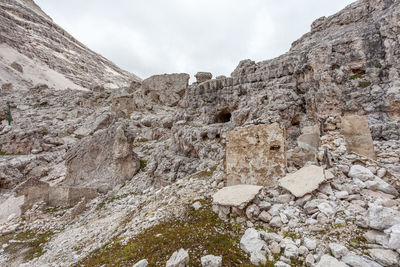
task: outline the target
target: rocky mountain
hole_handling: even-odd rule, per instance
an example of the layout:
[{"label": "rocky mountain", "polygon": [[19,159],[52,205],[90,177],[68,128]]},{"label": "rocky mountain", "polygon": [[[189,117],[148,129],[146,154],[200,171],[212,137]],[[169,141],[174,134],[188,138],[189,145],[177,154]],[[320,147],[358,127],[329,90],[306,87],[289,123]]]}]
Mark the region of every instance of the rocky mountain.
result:
[{"label": "rocky mountain", "polygon": [[92,51],[85,46],[52,21],[32,0],[8,0],[0,2],[0,60],[0,68],[1,72],[0,83],[3,87],[12,86],[16,89],[33,87],[40,83],[56,89],[90,89],[98,85],[102,85],[115,88],[129,85],[133,81],[141,81],[137,76],[121,69],[100,55]]},{"label": "rocky mountain", "polygon": [[[0,61],[2,78],[0,121],[0,265],[13,266],[307,266],[398,266],[400,258],[400,91],[400,40],[400,2],[396,0],[359,0],[330,17],[317,19],[311,26],[311,31],[293,43],[289,52],[275,59],[259,62],[243,59],[229,77],[220,76],[213,79],[211,72],[198,72],[194,83],[189,84],[190,75],[183,73],[156,75],[141,81],[85,48],[57,26],[31,1],[8,1],[1,2],[1,19],[9,24],[0,45],[6,52]],[[57,83],[29,80],[29,62],[37,62],[36,76],[57,72]],[[65,56],[53,58],[53,51],[60,51]],[[81,70],[73,64],[87,66]]]}]

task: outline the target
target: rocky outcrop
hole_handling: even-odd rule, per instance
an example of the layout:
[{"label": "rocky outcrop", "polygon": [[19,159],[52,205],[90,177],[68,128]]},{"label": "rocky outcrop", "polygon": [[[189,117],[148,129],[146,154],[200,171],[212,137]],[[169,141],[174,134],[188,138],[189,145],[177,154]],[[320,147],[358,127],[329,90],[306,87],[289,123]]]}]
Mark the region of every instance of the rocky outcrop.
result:
[{"label": "rocky outcrop", "polygon": [[164,104],[168,106],[176,106],[183,96],[188,86],[188,82],[190,77],[189,75],[184,73],[178,74],[172,74],[156,75],[146,79],[142,83],[141,90],[144,98],[155,102]]},{"label": "rocky outcrop", "polygon": [[137,76],[121,69],[105,58],[89,49],[52,21],[33,1],[27,0],[20,1],[14,0],[7,0],[0,3],[0,29],[1,33],[0,42],[0,54],[2,58],[0,65],[1,76],[0,84],[13,83],[13,88],[20,89],[34,86],[38,83],[42,82],[55,89],[62,89],[73,88],[78,89],[85,88],[89,89],[99,84],[114,88],[128,86],[133,80],[140,81]]},{"label": "rocky outcrop", "polygon": [[67,152],[66,161],[67,171],[66,178],[64,183],[69,186],[92,187],[98,188],[99,192],[105,192],[111,189],[117,184],[121,184],[125,181],[132,178],[136,174],[140,167],[139,161],[136,154],[132,150],[132,137],[127,136],[123,125],[117,125],[110,128],[96,132],[93,136],[87,137],[83,139]]},{"label": "rocky outcrop", "polygon": [[399,135],[397,112],[399,74],[396,68],[400,59],[394,51],[399,50],[398,39],[399,31],[396,20],[399,11],[399,2],[368,0],[355,2],[337,14],[318,20],[313,24],[312,31],[293,43],[289,52],[275,59],[258,62],[247,60],[241,62],[229,78],[212,80],[188,87],[183,106],[192,108],[201,107],[201,118],[204,123],[211,124],[215,122],[214,116],[222,111],[231,113],[231,120],[237,126],[247,123],[261,122],[265,123],[280,122],[289,132],[327,120],[329,116],[358,114],[366,116],[374,139],[392,139]]}]

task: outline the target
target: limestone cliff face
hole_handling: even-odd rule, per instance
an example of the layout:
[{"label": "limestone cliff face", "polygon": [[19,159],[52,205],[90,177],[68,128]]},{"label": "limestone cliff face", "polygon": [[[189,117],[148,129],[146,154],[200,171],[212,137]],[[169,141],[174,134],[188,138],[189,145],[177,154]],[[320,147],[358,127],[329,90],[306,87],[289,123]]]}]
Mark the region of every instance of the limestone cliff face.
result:
[{"label": "limestone cliff face", "polygon": [[61,89],[69,88],[73,89],[92,88],[97,85],[104,85],[115,88],[129,85],[133,81],[141,81],[137,76],[121,69],[105,58],[89,49],[56,24],[31,0],[5,0],[0,2],[0,87],[9,84],[15,88],[21,88],[32,87],[39,83],[45,83],[50,87]]},{"label": "limestone cliff face", "polygon": [[330,116],[337,116],[349,114],[367,115],[374,138],[391,139],[398,135],[400,131],[399,127],[400,75],[399,69],[400,61],[400,45],[399,41],[400,31],[400,2],[389,0],[380,1],[374,0],[361,0],[350,5],[338,13],[327,18],[320,18],[312,24],[311,31],[293,43],[289,52],[275,59],[259,62],[243,60],[232,73],[232,77],[210,80],[189,88],[182,103],[182,107],[202,107],[202,117],[204,122],[210,124],[218,121],[218,114],[230,113],[235,126],[256,122],[279,122],[289,129],[289,135],[294,126],[324,121]]}]

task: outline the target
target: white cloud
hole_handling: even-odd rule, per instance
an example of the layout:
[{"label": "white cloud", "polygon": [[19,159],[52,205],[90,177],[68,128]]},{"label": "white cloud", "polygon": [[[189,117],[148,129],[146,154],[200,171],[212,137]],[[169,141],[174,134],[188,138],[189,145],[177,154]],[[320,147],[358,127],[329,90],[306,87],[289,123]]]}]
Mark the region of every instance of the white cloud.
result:
[{"label": "white cloud", "polygon": [[197,71],[210,71],[215,75],[230,75],[240,60],[248,58],[259,61],[275,57],[288,51],[292,42],[308,31],[312,21],[322,16],[330,16],[354,1],[352,0],[231,0],[81,0],[56,1],[51,0],[36,0],[43,10],[54,19],[54,21],[90,48],[108,58],[121,67],[144,78],[158,73],[187,72],[193,76]]}]

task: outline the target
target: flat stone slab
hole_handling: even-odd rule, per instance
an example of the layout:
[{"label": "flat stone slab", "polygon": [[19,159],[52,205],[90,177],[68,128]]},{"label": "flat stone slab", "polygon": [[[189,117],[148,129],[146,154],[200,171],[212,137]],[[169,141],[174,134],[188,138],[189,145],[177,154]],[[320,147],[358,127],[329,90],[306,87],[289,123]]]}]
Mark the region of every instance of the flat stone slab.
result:
[{"label": "flat stone slab", "polygon": [[325,174],[323,168],[315,165],[310,165],[312,166],[304,167],[294,173],[290,174],[283,178],[279,181],[279,185],[290,192],[297,197],[301,197],[317,189],[318,189],[319,185],[325,181],[327,176],[332,177],[330,171]]},{"label": "flat stone slab", "polygon": [[225,187],[221,189],[215,194],[213,196],[213,203],[218,205],[227,206],[232,206],[236,207],[243,206],[252,201],[262,188],[262,186],[252,185],[247,185],[243,184],[241,185],[237,185]]}]

